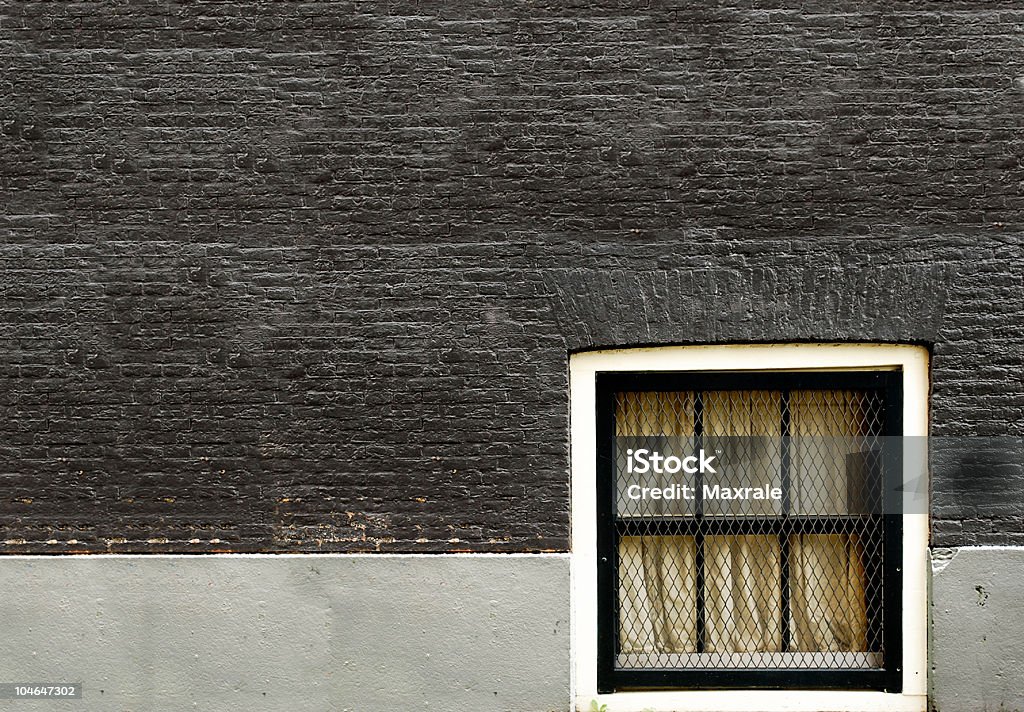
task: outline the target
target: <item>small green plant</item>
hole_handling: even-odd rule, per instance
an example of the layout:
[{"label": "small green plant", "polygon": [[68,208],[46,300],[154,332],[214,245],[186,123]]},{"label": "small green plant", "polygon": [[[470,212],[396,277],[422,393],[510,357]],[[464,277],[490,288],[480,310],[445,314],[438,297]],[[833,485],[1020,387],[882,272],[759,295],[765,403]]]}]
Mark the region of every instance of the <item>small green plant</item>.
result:
[{"label": "small green plant", "polygon": [[597,700],[592,700],[590,706],[590,712],[607,712],[607,704],[598,704]]}]

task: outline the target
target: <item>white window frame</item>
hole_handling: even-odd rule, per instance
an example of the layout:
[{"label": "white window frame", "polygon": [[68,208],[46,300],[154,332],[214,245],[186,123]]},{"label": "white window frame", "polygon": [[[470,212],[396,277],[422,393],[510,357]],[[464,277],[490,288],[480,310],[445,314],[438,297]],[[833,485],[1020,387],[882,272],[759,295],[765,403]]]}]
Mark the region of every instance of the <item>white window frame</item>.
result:
[{"label": "white window frame", "polygon": [[[592,700],[607,706],[608,712],[818,712],[825,709],[838,712],[925,712],[927,704],[928,513],[904,514],[902,571],[903,579],[903,692],[811,690],[697,690],[597,693],[597,543],[595,375],[602,371],[774,371],[902,370],[903,376],[903,436],[926,436],[928,432],[929,356],[925,348],[908,344],[813,344],[742,344],[622,349],[576,353],[570,356],[571,518],[571,639],[574,704],[576,710],[589,711]],[[905,458],[903,481],[927,493],[927,475],[916,458]]]}]

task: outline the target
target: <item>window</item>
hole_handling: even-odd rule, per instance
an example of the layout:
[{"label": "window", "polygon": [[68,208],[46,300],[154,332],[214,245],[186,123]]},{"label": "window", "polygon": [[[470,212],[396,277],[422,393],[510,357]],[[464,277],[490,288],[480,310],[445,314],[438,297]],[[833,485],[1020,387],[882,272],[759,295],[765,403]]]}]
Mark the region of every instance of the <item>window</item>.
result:
[{"label": "window", "polygon": [[899,372],[785,373],[597,373],[598,691],[649,688],[703,688],[787,687],[900,690],[901,530],[898,501],[901,471],[893,448],[885,448],[886,437],[901,435],[901,384]]},{"label": "window", "polygon": [[[880,711],[923,712],[927,706],[928,517],[925,509],[899,510],[902,487],[927,493],[927,462],[902,455],[898,438],[919,442],[928,432],[928,353],[923,347],[887,344],[734,344],[605,350],[573,354],[570,358],[571,446],[571,525],[573,693],[576,709],[586,711],[595,700],[612,712]],[[698,486],[685,496],[663,496],[670,485]]]}]

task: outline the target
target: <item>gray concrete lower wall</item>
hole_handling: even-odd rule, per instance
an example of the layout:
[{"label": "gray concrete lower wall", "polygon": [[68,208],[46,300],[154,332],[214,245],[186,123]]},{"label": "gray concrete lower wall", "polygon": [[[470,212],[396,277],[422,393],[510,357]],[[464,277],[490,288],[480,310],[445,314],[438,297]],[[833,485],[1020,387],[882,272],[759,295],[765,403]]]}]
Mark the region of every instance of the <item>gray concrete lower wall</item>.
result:
[{"label": "gray concrete lower wall", "polygon": [[386,556],[10,557],[0,559],[0,618],[4,622],[0,656],[0,682],[84,682],[84,699],[58,702],[0,700],[0,709],[135,712],[158,710],[246,711],[487,712],[566,710],[569,704],[569,560],[564,556]]},{"label": "gray concrete lower wall", "polygon": [[[25,702],[0,699],[0,710],[24,709],[129,712],[157,710],[250,711],[451,712],[546,712],[569,707],[569,561],[567,555],[343,556],[289,556],[59,557],[0,557],[0,682],[84,682],[83,700]],[[930,651],[932,704],[938,712],[1024,712],[1024,548],[983,547],[933,550]]]},{"label": "gray concrete lower wall", "polygon": [[1024,712],[1024,548],[1010,547],[957,548],[933,550],[931,607],[932,631],[930,646],[932,705],[939,712]]}]

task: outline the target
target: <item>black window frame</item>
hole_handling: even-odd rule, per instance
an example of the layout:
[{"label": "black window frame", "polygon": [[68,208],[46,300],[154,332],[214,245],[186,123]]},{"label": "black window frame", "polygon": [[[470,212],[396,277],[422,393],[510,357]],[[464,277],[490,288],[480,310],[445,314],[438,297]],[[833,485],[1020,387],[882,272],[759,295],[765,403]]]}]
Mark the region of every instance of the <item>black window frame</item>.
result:
[{"label": "black window frame", "polygon": [[[725,668],[615,669],[618,631],[617,611],[618,577],[615,483],[615,393],[625,391],[816,390],[880,390],[883,397],[882,437],[903,436],[903,371],[839,370],[810,372],[780,371],[602,371],[596,372],[597,462],[597,673],[599,694],[630,690],[685,689],[797,689],[902,691],[902,570],[903,560],[902,461],[900,447],[886,447],[883,459],[882,516],[883,660],[880,669],[793,668],[731,669]],[[697,586],[701,586],[702,571],[698,563]]]}]

